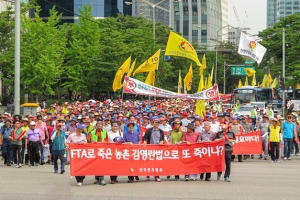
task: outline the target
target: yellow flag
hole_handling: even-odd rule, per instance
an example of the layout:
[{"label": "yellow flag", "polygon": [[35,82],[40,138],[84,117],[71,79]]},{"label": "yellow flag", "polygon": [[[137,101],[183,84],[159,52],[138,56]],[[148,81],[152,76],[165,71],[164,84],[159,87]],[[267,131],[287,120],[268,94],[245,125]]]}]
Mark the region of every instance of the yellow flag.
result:
[{"label": "yellow flag", "polygon": [[202,58],[202,64],[199,69],[199,75],[200,77],[203,73],[203,71],[206,67],[206,58],[205,53]]},{"label": "yellow flag", "polygon": [[239,81],[238,88],[242,88],[243,87],[241,79],[239,79]]},{"label": "yellow flag", "polygon": [[244,86],[249,86],[248,81],[248,76],[246,76],[245,82]]},{"label": "yellow flag", "polygon": [[152,71],[149,72],[147,77],[146,78],[145,83],[150,85],[153,86],[154,86],[155,78],[155,71],[156,70]]},{"label": "yellow flag", "polygon": [[265,74],[262,82],[261,85],[262,88],[266,88],[267,86],[267,82],[268,76]]},{"label": "yellow flag", "polygon": [[201,66],[201,64],[198,58],[198,57],[197,53],[192,45],[185,39],[181,36],[171,31],[169,35],[169,36],[165,52],[165,55],[182,57],[193,60],[199,66]]},{"label": "yellow flag", "polygon": [[278,80],[279,79],[275,78],[272,83],[270,87],[272,88],[276,88],[278,81]]},{"label": "yellow flag", "polygon": [[244,68],[245,71],[248,77],[254,76],[256,72],[256,71],[250,68]]},{"label": "yellow flag", "polygon": [[271,84],[273,80],[270,74],[270,72],[267,77],[267,80],[266,87],[270,87],[270,83]]},{"label": "yellow flag", "polygon": [[160,48],[157,52],[143,63],[134,71],[133,75],[138,74],[136,73],[149,72],[156,70],[157,70],[159,62],[160,52],[161,51]]},{"label": "yellow flag", "polygon": [[210,77],[212,82],[214,69],[214,63],[212,66],[211,75]]},{"label": "yellow flag", "polygon": [[131,66],[127,75],[129,77],[130,77],[132,73],[136,63],[136,59],[135,59]]},{"label": "yellow flag", "polygon": [[121,83],[122,79],[123,76],[126,70],[128,70],[128,69],[130,65],[131,59],[131,55],[122,65],[118,70],[116,73],[113,83],[112,87],[114,92],[117,90],[122,88],[123,87],[123,83]]},{"label": "yellow flag", "polygon": [[178,93],[180,94],[181,93],[182,85],[181,71],[182,70],[179,70],[179,74],[178,85]]},{"label": "yellow flag", "polygon": [[[203,116],[205,109],[204,110],[205,105],[205,101],[203,100],[197,100],[196,103],[196,114],[201,117],[205,117]],[[204,85],[203,74],[202,76],[201,74],[198,88],[198,92],[200,92],[204,89]]]},{"label": "yellow flag", "polygon": [[212,83],[210,75],[208,75],[206,89],[207,89],[212,87]]},{"label": "yellow flag", "polygon": [[254,73],[253,78],[251,84],[252,86],[256,86],[256,77]]},{"label": "yellow flag", "polygon": [[184,86],[186,87],[187,91],[191,90],[192,83],[193,73],[192,65],[191,63],[189,70],[184,79]]}]

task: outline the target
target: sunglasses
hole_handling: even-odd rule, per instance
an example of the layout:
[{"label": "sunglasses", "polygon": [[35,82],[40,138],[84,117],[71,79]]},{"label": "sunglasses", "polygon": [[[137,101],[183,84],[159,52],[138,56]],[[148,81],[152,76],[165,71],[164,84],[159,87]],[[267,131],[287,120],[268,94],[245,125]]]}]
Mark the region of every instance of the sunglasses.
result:
[{"label": "sunglasses", "polygon": [[287,119],[293,119],[291,117],[287,117]]}]

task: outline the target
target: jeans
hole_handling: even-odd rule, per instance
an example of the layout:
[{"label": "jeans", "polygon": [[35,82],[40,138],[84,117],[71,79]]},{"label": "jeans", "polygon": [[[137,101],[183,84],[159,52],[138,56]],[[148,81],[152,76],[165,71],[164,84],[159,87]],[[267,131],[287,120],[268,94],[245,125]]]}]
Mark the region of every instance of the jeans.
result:
[{"label": "jeans", "polygon": [[12,145],[10,140],[8,139],[3,139],[2,148],[1,146],[2,150],[2,155],[7,162],[8,163],[12,162]]},{"label": "jeans", "polygon": [[298,143],[293,140],[294,150],[295,148],[295,154],[299,154],[299,148]]},{"label": "jeans", "polygon": [[35,161],[36,164],[39,164],[40,157],[39,152],[40,154],[39,150],[40,152],[39,147],[39,143],[41,142],[29,142],[29,148],[30,152],[29,150],[30,158],[30,164],[33,165]]},{"label": "jeans", "polygon": [[[41,162],[44,162],[43,149],[43,147],[41,143],[40,144],[40,152]],[[42,140],[44,144],[45,144],[45,140]]]},{"label": "jeans", "polygon": [[53,158],[54,162],[54,171],[58,171],[58,158],[60,159],[61,163],[61,170],[64,170],[65,164],[65,160],[66,160],[64,156],[65,152],[65,150],[53,150],[52,153]]},{"label": "jeans", "polygon": [[291,150],[293,146],[293,139],[291,138],[284,138],[284,157],[290,158],[288,157],[290,157]]},{"label": "jeans", "polygon": [[22,145],[12,144],[13,155],[14,159],[14,164],[18,164],[17,165],[21,164],[21,153]]}]

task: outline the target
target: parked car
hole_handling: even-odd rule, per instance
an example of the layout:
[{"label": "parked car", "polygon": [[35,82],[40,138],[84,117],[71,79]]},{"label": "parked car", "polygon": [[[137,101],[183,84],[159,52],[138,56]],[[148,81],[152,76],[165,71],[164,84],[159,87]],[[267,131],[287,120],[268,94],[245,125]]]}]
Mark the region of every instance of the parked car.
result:
[{"label": "parked car", "polygon": [[240,116],[242,117],[247,115],[250,116],[251,114],[252,108],[253,110],[253,105],[244,105],[240,106],[240,107],[237,112],[239,115]]}]

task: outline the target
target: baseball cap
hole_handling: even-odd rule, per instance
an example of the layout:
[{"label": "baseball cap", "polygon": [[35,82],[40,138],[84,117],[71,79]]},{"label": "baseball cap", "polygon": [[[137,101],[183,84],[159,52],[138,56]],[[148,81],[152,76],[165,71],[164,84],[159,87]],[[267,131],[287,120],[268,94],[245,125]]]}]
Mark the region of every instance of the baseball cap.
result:
[{"label": "baseball cap", "polygon": [[35,121],[31,121],[30,124],[31,126],[35,126],[36,124],[36,122]]}]

